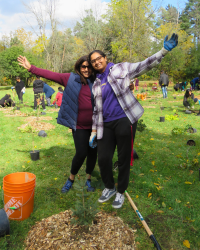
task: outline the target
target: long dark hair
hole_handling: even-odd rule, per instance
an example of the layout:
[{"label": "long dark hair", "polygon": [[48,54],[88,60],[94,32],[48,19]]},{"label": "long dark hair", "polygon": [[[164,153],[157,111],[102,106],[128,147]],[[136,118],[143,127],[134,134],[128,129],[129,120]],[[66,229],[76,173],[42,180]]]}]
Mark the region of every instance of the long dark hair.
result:
[{"label": "long dark hair", "polygon": [[84,63],[86,60],[89,64],[88,57],[87,55],[84,56],[80,57],[76,62],[74,68],[76,73],[80,76],[82,84],[86,85],[87,84],[87,80],[80,72],[80,68],[83,62]]},{"label": "long dark hair", "polygon": [[187,89],[185,93],[185,97],[187,98],[190,97],[190,93],[188,93],[192,91],[189,89]]}]

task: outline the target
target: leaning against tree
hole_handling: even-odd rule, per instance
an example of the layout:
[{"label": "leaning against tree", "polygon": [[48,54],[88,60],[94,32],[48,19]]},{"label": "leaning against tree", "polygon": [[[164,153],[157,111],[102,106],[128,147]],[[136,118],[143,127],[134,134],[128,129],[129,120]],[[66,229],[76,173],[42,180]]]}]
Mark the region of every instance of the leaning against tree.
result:
[{"label": "leaning against tree", "polygon": [[[119,208],[123,205],[124,199],[124,193],[128,186],[130,170],[131,148],[131,140],[134,140],[138,120],[142,115],[144,111],[140,104],[133,95],[129,88],[128,88],[130,80],[145,73],[161,62],[162,58],[178,44],[178,35],[173,34],[169,41],[167,36],[165,37],[164,46],[161,50],[152,56],[141,62],[135,63],[128,63],[128,62],[116,64],[108,63],[106,56],[102,51],[96,50],[89,54],[89,60],[97,74],[92,89],[94,95],[95,105],[93,115],[92,133],[90,139],[90,146],[93,147],[96,136],[97,138],[98,162],[100,168],[101,176],[105,186],[101,197],[97,200],[102,203],[109,200],[112,196],[116,195],[115,199],[112,205],[115,208]],[[118,157],[118,186],[116,191],[112,170],[112,158],[117,145]]]},{"label": "leaning against tree", "polygon": [[57,122],[62,125],[71,128],[75,145],[76,153],[72,161],[71,170],[70,176],[62,188],[61,192],[63,193],[67,192],[71,189],[76,175],[80,169],[87,156],[86,167],[87,180],[86,182],[87,190],[90,192],[96,190],[91,185],[91,174],[95,167],[97,156],[97,149],[92,149],[89,145],[89,139],[91,134],[92,122],[92,117],[94,102],[92,91],[92,87],[94,80],[92,76],[92,70],[90,65],[89,65],[87,56],[83,56],[76,62],[75,67],[76,74],[72,73],[58,73],[38,68],[30,64],[26,58],[27,57],[19,56],[18,59],[20,65],[27,69],[31,73],[45,78],[53,81],[65,87],[62,100],[62,104],[59,112]]}]

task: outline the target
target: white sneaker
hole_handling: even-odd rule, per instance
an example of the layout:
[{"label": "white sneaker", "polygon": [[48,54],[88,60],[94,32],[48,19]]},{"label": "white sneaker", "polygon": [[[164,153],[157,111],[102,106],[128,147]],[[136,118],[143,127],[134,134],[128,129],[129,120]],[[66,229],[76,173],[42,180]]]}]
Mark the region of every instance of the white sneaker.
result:
[{"label": "white sneaker", "polygon": [[116,193],[116,197],[113,203],[112,202],[112,207],[115,208],[121,208],[124,202],[124,194],[122,194],[118,192]]},{"label": "white sneaker", "polygon": [[102,203],[108,201],[111,197],[115,195],[116,191],[117,193],[115,186],[114,189],[110,189],[106,188],[103,190],[102,195],[98,200],[98,202]]}]

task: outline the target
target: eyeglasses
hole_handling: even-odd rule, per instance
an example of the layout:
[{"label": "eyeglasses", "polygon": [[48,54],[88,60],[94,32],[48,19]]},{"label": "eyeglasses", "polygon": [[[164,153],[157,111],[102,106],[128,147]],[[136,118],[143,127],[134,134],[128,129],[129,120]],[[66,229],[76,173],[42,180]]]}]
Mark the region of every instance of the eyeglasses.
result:
[{"label": "eyeglasses", "polygon": [[101,58],[104,56],[98,56],[100,57],[95,58],[97,59],[91,60],[91,64],[95,64],[97,60],[98,61],[102,59]]},{"label": "eyeglasses", "polygon": [[90,65],[86,66],[87,65],[81,65],[82,70],[83,69],[87,69],[85,68],[91,69],[91,66]]}]

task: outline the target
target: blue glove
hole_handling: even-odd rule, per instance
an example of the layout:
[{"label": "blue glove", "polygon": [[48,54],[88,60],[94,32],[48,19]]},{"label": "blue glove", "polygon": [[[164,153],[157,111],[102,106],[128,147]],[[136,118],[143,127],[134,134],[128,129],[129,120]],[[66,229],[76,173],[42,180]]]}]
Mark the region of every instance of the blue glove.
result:
[{"label": "blue glove", "polygon": [[178,45],[178,35],[174,33],[173,33],[170,39],[168,41],[168,35],[165,37],[164,42],[164,47],[166,50],[170,51]]},{"label": "blue glove", "polygon": [[95,148],[97,145],[97,137],[96,132],[92,132],[89,140],[89,145],[91,148]]}]

